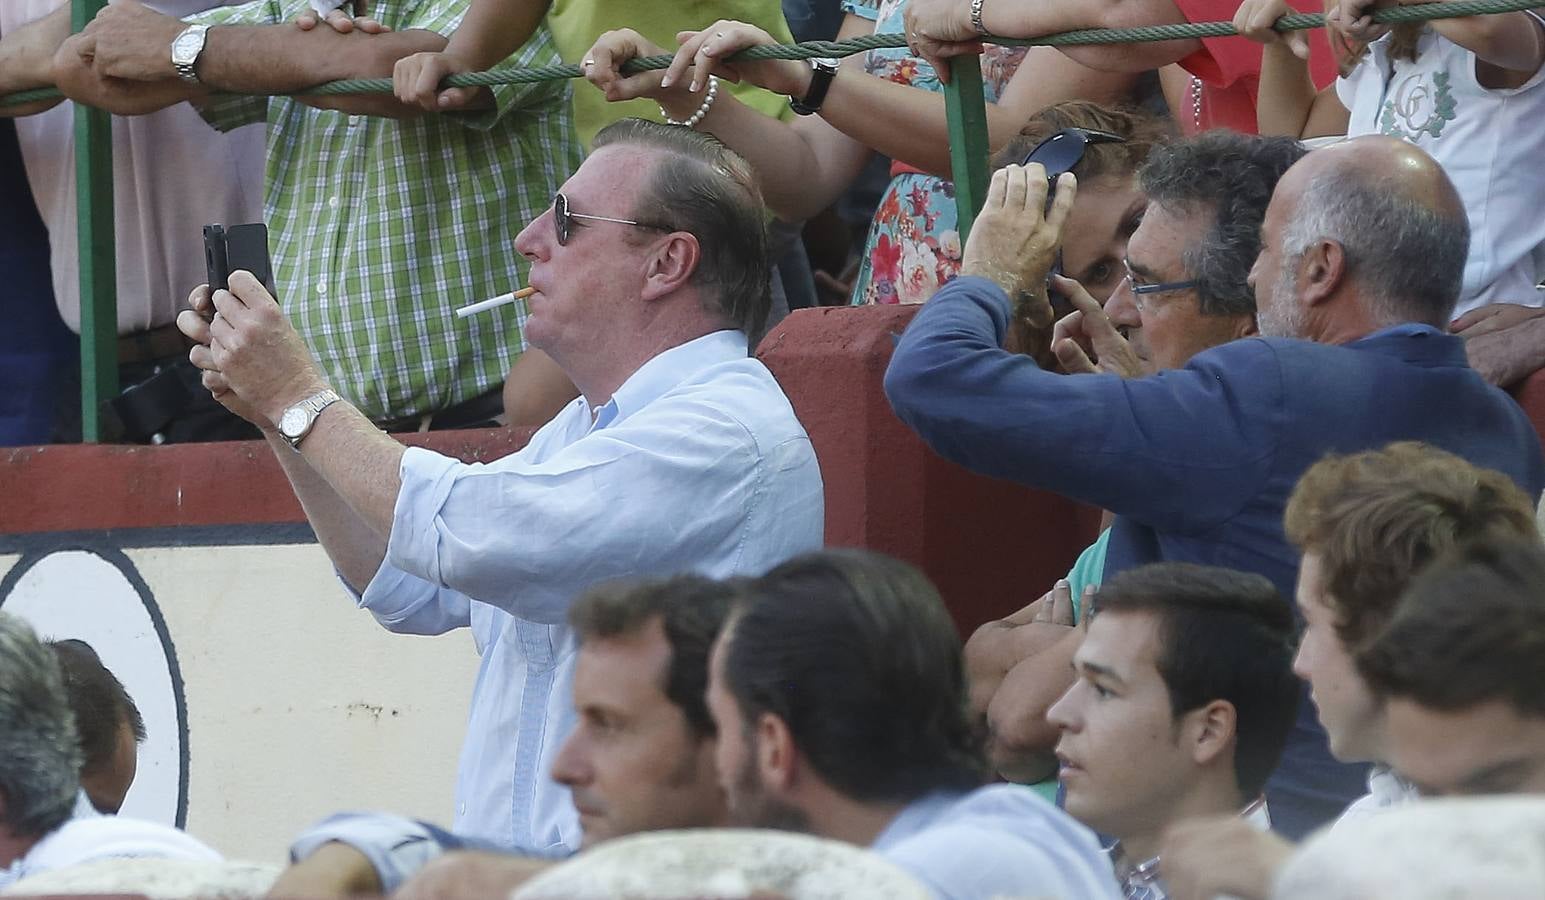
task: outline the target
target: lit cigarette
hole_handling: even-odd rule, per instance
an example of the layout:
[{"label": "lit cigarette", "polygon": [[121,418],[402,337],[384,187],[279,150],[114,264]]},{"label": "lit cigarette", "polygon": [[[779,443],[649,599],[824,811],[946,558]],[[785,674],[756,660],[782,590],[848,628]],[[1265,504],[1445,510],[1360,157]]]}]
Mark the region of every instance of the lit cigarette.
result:
[{"label": "lit cigarette", "polygon": [[488,309],[511,303],[518,299],[523,299],[530,296],[536,292],[536,288],[528,286],[517,291],[504,294],[457,309],[454,313],[461,318],[465,318]]}]

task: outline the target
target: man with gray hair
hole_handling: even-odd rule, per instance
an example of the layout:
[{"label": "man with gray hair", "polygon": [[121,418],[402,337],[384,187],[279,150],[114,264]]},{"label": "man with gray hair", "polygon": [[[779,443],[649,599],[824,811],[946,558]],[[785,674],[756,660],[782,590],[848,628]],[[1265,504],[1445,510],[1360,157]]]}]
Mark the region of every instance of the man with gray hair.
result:
[{"label": "man with gray hair", "polygon": [[[1115,511],[1104,577],[1145,563],[1169,560],[1224,566],[1265,574],[1284,596],[1292,596],[1298,559],[1282,532],[1287,495],[1305,470],[1328,452],[1348,453],[1418,439],[1508,475],[1533,497],[1545,486],[1545,464],[1538,436],[1515,403],[1468,368],[1462,340],[1443,331],[1457,296],[1469,236],[1465,211],[1442,169],[1418,147],[1372,135],[1310,153],[1288,170],[1276,186],[1262,228],[1262,250],[1251,274],[1262,334],[1200,352],[1182,368],[1135,380],[1106,375],[1065,377],[1042,371],[1031,359],[1000,350],[1014,296],[1039,290],[1054,260],[1074,185],[1068,176],[1046,213],[1047,180],[1038,166],[1000,170],[964,252],[963,277],[942,289],[923,309],[899,343],[886,376],[886,391],[897,413],[941,454],[979,472],[1058,492]],[[1267,791],[1275,827],[1294,837],[1336,816],[1361,790],[1361,771],[1334,763],[1311,706],[1303,702],[1295,731]]]},{"label": "man with gray hair", "polygon": [[82,793],[79,778],[81,755],[74,719],[57,660],[51,650],[40,642],[29,625],[19,618],[0,611],[0,890],[31,874],[106,858],[145,857],[210,861],[221,859],[215,852],[182,832],[154,823],[95,815]]}]

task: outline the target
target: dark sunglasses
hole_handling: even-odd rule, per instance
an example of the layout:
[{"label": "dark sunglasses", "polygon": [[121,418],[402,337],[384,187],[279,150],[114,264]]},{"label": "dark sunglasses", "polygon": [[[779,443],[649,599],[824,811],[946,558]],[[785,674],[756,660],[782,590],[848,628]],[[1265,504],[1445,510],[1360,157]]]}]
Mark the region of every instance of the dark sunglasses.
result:
[{"label": "dark sunglasses", "polygon": [[1097,130],[1073,127],[1061,130],[1038,143],[1024,158],[1023,165],[1038,163],[1045,168],[1048,179],[1054,182],[1059,176],[1072,170],[1084,157],[1090,145],[1105,143],[1122,143],[1127,140],[1122,136]]},{"label": "dark sunglasses", "polygon": [[592,220],[609,222],[662,231],[673,230],[665,226],[618,218],[596,215],[573,213],[569,207],[569,202],[564,194],[560,192],[555,194],[552,208],[557,240],[560,246],[566,245],[572,234],[573,220]]},{"label": "dark sunglasses", "polygon": [[[1120,135],[1097,130],[1074,127],[1061,130],[1041,141],[1027,153],[1022,164],[1038,163],[1044,167],[1049,182],[1046,201],[1046,211],[1050,210],[1054,197],[1056,182],[1059,176],[1072,170],[1084,157],[1090,145],[1104,143],[1122,143],[1127,140]],[[1048,278],[1048,293],[1055,317],[1060,318],[1073,310],[1070,302],[1052,287]],[[1060,248],[1049,275],[1063,275],[1062,254]]]}]

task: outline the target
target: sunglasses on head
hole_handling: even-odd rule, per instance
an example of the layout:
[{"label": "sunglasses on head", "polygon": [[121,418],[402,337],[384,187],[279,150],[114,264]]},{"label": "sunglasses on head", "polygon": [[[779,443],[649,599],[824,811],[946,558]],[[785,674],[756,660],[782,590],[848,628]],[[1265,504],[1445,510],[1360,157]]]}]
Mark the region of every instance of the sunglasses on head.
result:
[{"label": "sunglasses on head", "polygon": [[[1038,163],[1044,167],[1049,182],[1045,209],[1050,210],[1054,198],[1056,182],[1059,176],[1073,170],[1084,157],[1090,145],[1104,143],[1123,143],[1127,140],[1119,135],[1098,130],[1073,127],[1060,130],[1040,142],[1027,153],[1022,164]],[[1072,310],[1071,304],[1048,284],[1048,294],[1056,317],[1060,318]],[[1060,248],[1049,275],[1063,275],[1062,254]]]},{"label": "sunglasses on head", "polygon": [[1085,157],[1089,145],[1105,143],[1123,143],[1127,140],[1119,135],[1098,130],[1073,127],[1060,130],[1043,140],[1028,152],[1022,164],[1040,163],[1045,169],[1048,177],[1053,183],[1059,175],[1071,171]]},{"label": "sunglasses on head", "polygon": [[552,210],[557,240],[560,246],[565,246],[572,235],[573,227],[573,220],[591,220],[608,222],[662,231],[673,230],[665,226],[625,219],[596,215],[573,213],[570,208],[568,199],[561,191],[554,195]]}]

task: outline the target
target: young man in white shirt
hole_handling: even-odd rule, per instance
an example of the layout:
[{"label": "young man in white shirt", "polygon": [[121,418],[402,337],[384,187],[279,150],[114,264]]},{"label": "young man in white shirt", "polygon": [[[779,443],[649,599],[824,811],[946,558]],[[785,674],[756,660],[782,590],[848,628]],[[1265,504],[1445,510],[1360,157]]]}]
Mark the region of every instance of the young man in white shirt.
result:
[{"label": "young man in white shirt", "polygon": [[[1327,458],[1306,471],[1285,508],[1287,536],[1302,553],[1296,599],[1306,624],[1294,668],[1310,686],[1310,695],[1338,760],[1372,762],[1368,794],[1351,805],[1337,823],[1365,817],[1416,798],[1415,788],[1391,770],[1387,702],[1358,671],[1355,655],[1387,625],[1412,577],[1462,542],[1486,538],[1528,539],[1536,531],[1528,497],[1504,474],[1471,465],[1458,457],[1426,445],[1405,441],[1380,450]],[[1294,846],[1277,836],[1243,828],[1229,819],[1206,819],[1180,824],[1166,837],[1165,850],[1177,896],[1206,898],[1223,891],[1242,898],[1263,897]]]}]

